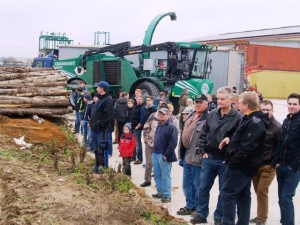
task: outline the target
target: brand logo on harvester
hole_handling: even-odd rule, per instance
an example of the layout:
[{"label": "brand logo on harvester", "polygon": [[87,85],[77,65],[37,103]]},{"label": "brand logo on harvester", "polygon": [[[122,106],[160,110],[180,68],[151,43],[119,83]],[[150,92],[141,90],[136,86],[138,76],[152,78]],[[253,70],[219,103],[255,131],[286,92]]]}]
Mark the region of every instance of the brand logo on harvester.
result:
[{"label": "brand logo on harvester", "polygon": [[54,65],[55,67],[68,66],[74,66],[75,65],[75,61],[67,61],[63,62],[55,62]]},{"label": "brand logo on harvester", "polygon": [[203,95],[204,93],[206,95],[209,91],[209,87],[207,83],[203,83],[201,87],[201,91]]}]

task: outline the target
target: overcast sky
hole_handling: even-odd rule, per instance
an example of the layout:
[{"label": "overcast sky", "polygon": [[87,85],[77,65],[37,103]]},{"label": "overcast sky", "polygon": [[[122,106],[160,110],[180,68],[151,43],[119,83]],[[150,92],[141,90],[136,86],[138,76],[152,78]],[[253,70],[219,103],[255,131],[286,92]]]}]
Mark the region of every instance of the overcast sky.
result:
[{"label": "overcast sky", "polygon": [[38,55],[38,43],[40,32],[66,33],[67,37],[74,40],[74,44],[91,45],[94,41],[94,31],[109,31],[111,44],[130,40],[133,46],[142,44],[144,33],[152,19],[159,14],[167,12],[176,12],[178,21],[171,21],[169,17],[164,18],[158,25],[154,35],[152,43],[159,43],[167,41],[179,41],[216,34],[278,27],[300,25],[299,16],[300,0],[210,0],[206,1],[196,0],[87,0],[53,0],[49,1],[31,0],[0,0],[0,56],[27,57],[34,57]]}]

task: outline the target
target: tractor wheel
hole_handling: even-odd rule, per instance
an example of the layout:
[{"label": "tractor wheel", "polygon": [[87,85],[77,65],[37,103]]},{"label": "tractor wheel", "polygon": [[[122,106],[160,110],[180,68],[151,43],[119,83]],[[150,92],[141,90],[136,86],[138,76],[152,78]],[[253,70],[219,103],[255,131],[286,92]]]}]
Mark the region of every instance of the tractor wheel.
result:
[{"label": "tractor wheel", "polygon": [[137,88],[142,90],[142,94],[144,97],[149,96],[157,97],[159,95],[160,91],[161,91],[159,87],[153,83],[149,82],[145,82],[147,81],[140,83],[137,87]]}]

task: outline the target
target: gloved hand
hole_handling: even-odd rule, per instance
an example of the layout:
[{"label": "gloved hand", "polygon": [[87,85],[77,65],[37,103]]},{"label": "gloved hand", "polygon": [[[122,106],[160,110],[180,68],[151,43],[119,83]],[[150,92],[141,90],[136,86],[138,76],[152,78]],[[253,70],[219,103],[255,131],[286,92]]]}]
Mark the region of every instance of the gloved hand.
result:
[{"label": "gloved hand", "polygon": [[179,161],[179,164],[182,168],[183,166],[183,160],[181,158]]}]

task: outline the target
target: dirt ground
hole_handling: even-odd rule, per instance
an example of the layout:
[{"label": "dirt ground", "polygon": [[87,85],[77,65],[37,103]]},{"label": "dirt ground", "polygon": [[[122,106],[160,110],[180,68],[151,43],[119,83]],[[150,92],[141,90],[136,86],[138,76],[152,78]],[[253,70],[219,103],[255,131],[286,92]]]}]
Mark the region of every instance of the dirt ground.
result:
[{"label": "dirt ground", "polygon": [[[135,187],[128,178],[112,170],[99,174],[92,174],[93,159],[85,154],[78,144],[75,138],[63,123],[55,123],[47,121],[43,124],[39,124],[29,118],[11,118],[1,115],[0,117],[0,225],[35,224],[64,225],[81,224],[108,224],[112,225],[116,224],[185,224],[184,222],[169,215],[166,209],[150,201],[143,191]],[[22,150],[14,143],[13,139],[25,135],[25,142],[34,144],[30,149]]]}]

